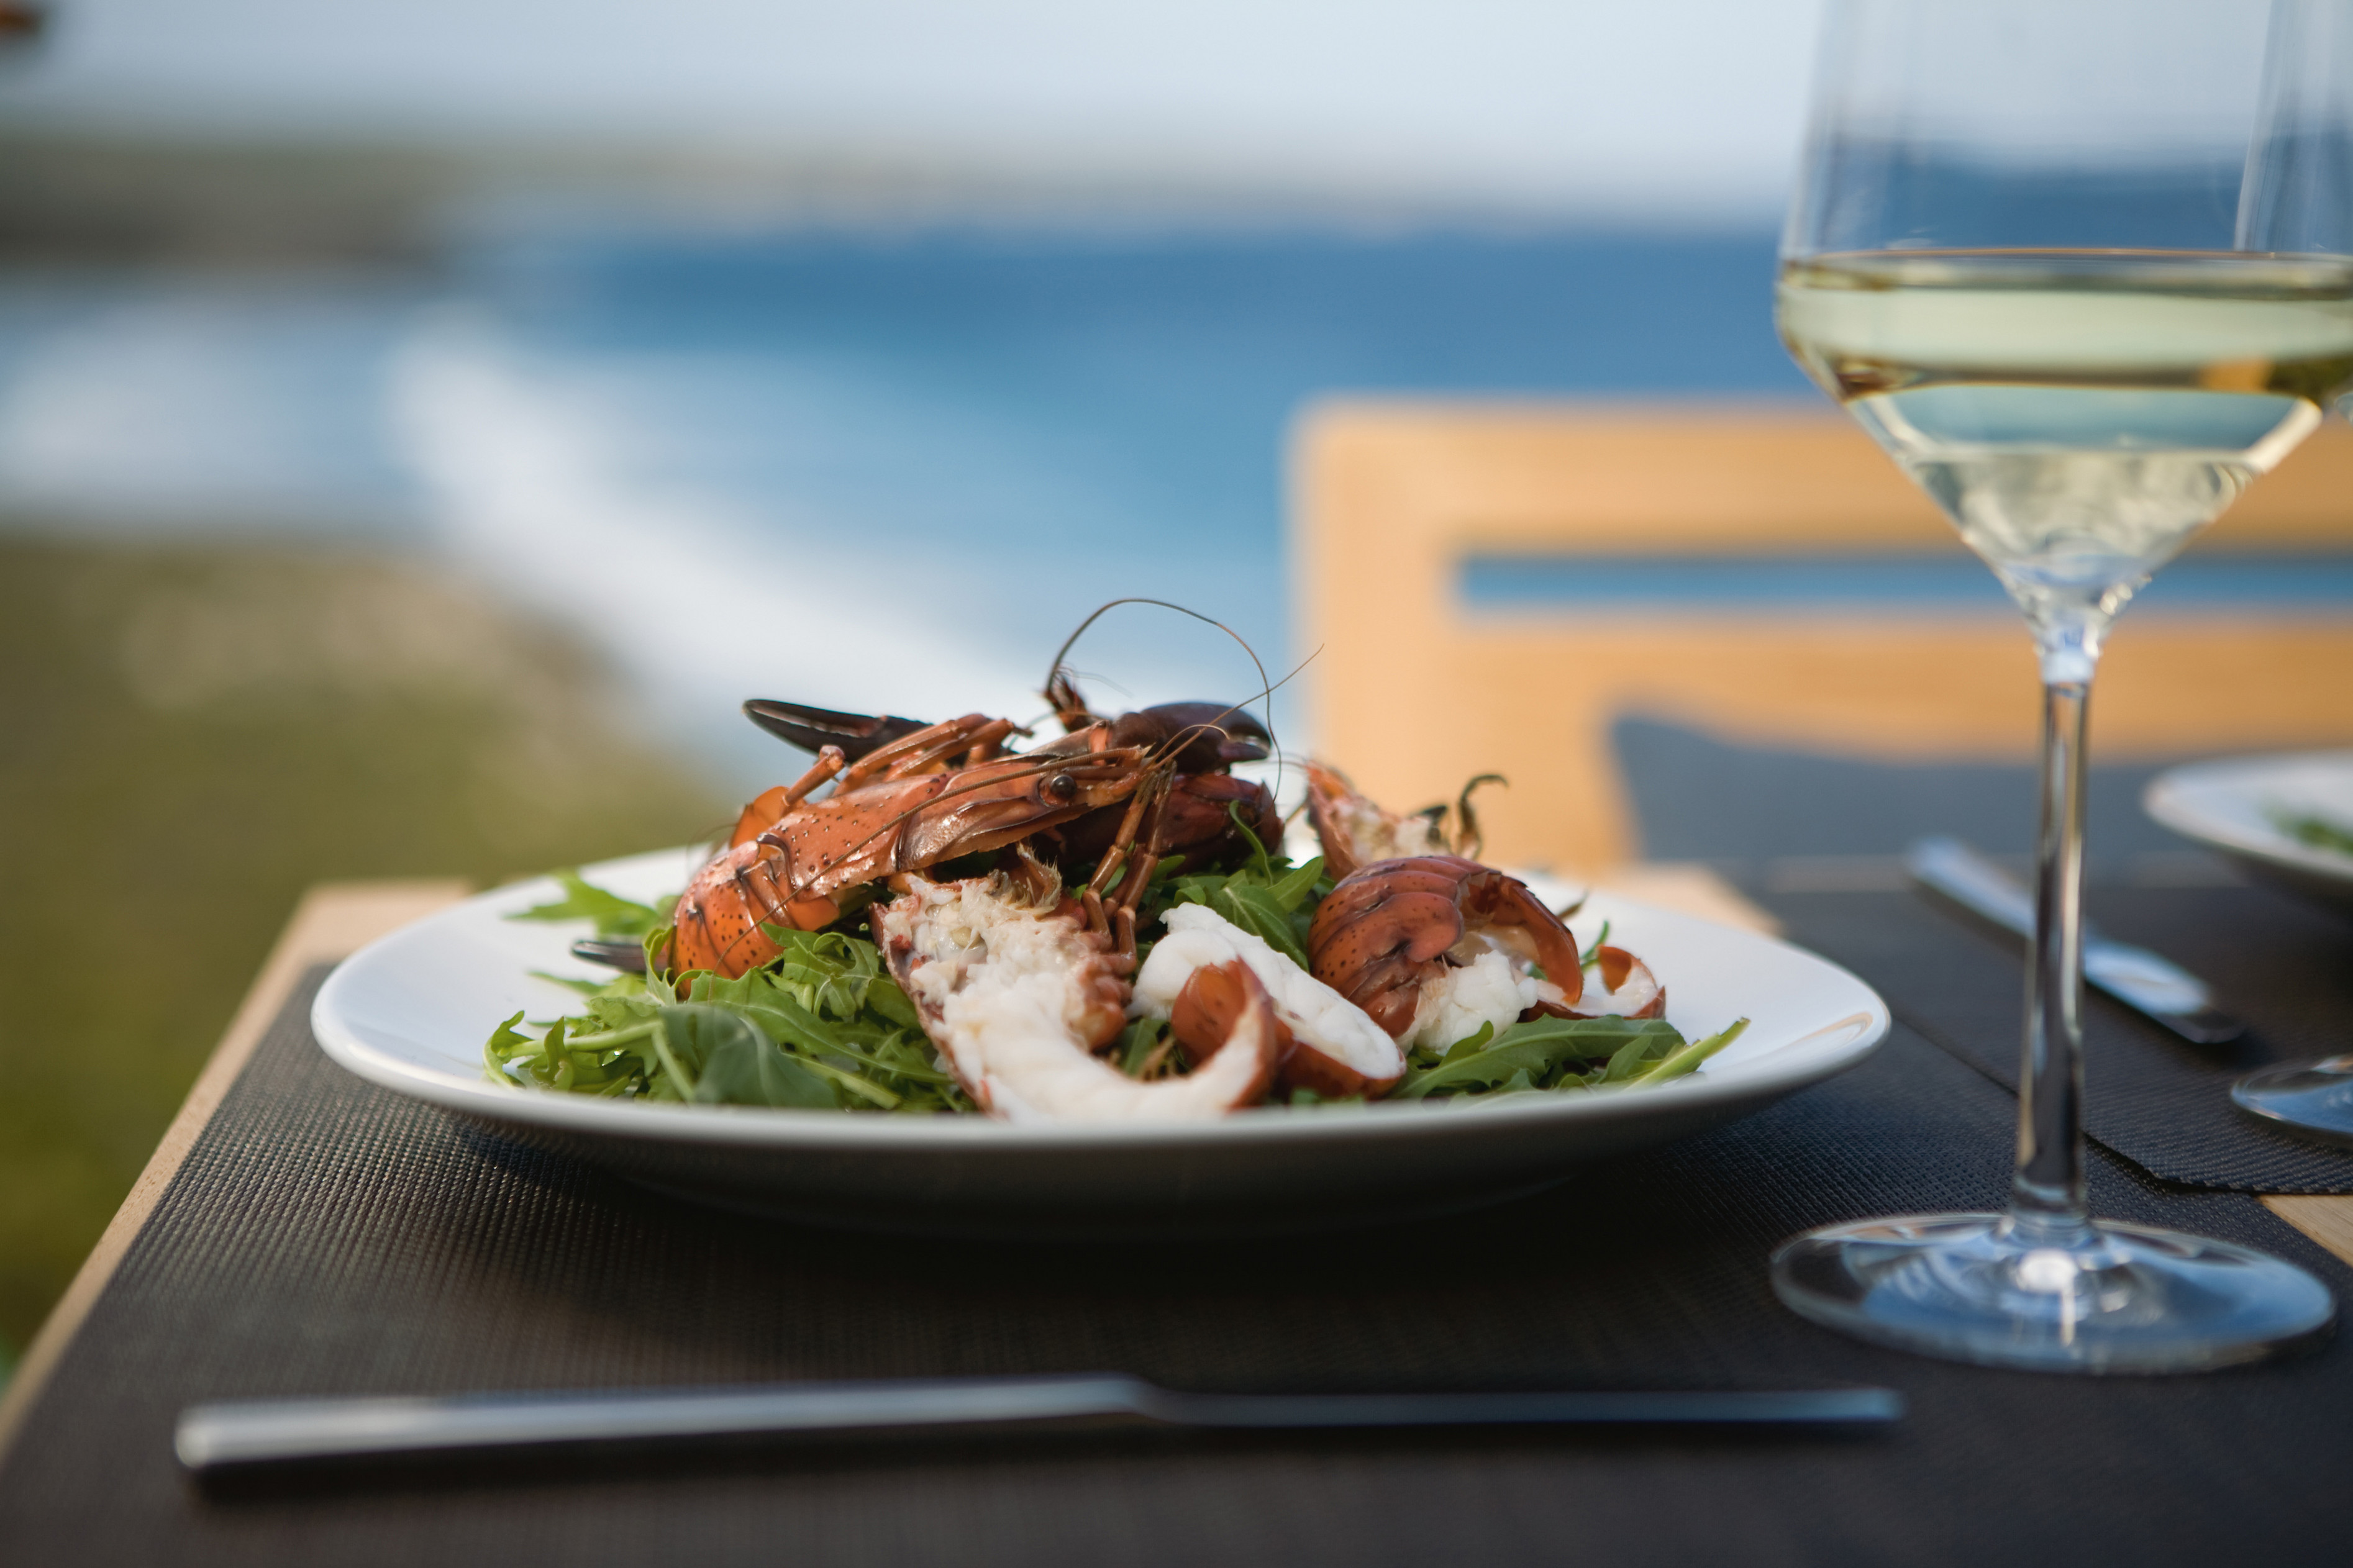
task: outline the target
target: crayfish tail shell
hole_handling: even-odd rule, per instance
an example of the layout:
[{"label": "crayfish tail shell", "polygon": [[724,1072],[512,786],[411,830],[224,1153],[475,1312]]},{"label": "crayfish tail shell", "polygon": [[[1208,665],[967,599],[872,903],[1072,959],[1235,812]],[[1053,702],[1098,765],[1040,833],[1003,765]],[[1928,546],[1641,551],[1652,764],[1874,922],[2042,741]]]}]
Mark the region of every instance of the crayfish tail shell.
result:
[{"label": "crayfish tail shell", "polygon": [[1664,1017],[1667,997],[1664,986],[1643,962],[1624,949],[1604,944],[1595,952],[1604,991],[1567,998],[1570,1005],[1557,1009],[1546,1009],[1571,1018],[1616,1016],[1632,1019]]},{"label": "crayfish tail shell", "polygon": [[1311,760],[1303,764],[1306,775],[1309,820],[1324,857],[1326,873],[1336,882],[1347,879],[1362,867],[1347,821],[1353,814],[1352,803],[1363,801],[1339,771]]},{"label": "crayfish tail shell", "polygon": [[1577,943],[1562,919],[1525,884],[1503,872],[1485,870],[1465,881],[1463,903],[1467,923],[1475,929],[1516,932],[1535,963],[1544,970],[1546,980],[1560,991],[1563,1003],[1576,1004],[1583,991],[1583,967]]},{"label": "crayfish tail shell", "polygon": [[1311,925],[1307,945],[1312,973],[1365,1011],[1394,1038],[1403,1038],[1414,1026],[1422,986],[1442,970],[1445,954],[1458,947],[1465,935],[1461,890],[1464,879],[1484,868],[1447,856],[1379,861],[1349,875],[1324,900]]},{"label": "crayfish tail shell", "polygon": [[1198,967],[1177,995],[1170,1016],[1171,1029],[1190,1064],[1198,1068],[1231,1045],[1256,1053],[1262,1076],[1251,1099],[1262,1098],[1280,1067],[1291,1059],[1296,1045],[1293,1031],[1282,1021],[1268,993],[1246,962],[1237,958],[1223,963]]},{"label": "crayfish tail shell", "polygon": [[1371,865],[1387,860],[1450,854],[1452,848],[1442,826],[1442,814],[1398,817],[1356,792],[1345,774],[1324,763],[1305,762],[1309,818],[1323,851],[1328,874],[1339,881]]},{"label": "crayfish tail shell", "polygon": [[1323,901],[1311,926],[1307,947],[1314,976],[1349,999],[1407,1047],[1444,1046],[1487,1022],[1502,1027],[1546,997],[1546,1009],[1573,1012],[1585,986],[1576,941],[1557,916],[1516,879],[1456,856],[1430,855],[1376,862],[1349,876]]}]

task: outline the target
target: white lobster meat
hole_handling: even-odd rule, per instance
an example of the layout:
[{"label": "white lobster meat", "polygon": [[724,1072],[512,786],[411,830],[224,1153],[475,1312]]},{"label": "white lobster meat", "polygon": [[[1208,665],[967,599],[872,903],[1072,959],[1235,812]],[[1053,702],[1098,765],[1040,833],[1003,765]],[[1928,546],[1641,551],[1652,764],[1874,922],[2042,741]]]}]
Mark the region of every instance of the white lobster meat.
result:
[{"label": "white lobster meat", "polygon": [[1082,903],[1065,898],[1044,908],[1003,877],[938,884],[911,875],[909,892],[875,911],[873,928],[894,976],[914,1003],[946,1066],[981,1110],[1016,1122],[1153,1122],[1214,1119],[1261,1099],[1274,1077],[1279,1025],[1265,1005],[1242,1007],[1217,1054],[1190,1075],[1142,1082],[1092,1053],[1115,1038],[1124,1021],[1130,957],[1117,952],[1108,931],[1089,924]]},{"label": "white lobster meat", "polygon": [[1396,1084],[1407,1068],[1402,1049],[1367,1014],[1259,937],[1240,928],[1204,906],[1179,904],[1163,917],[1167,934],[1156,943],[1136,977],[1134,1010],[1141,1016],[1173,1019],[1180,1043],[1197,1062],[1222,1056],[1223,1011],[1216,1008],[1199,1016],[1185,1005],[1186,994],[1201,972],[1240,963],[1251,973],[1282,1026],[1278,1081],[1333,1098],[1377,1095]]}]

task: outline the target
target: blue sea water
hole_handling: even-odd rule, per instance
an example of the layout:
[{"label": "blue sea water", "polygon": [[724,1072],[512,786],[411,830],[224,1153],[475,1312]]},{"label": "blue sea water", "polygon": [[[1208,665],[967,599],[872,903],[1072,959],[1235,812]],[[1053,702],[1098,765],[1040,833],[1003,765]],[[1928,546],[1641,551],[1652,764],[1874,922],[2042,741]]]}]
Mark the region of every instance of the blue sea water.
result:
[{"label": "blue sea water", "polygon": [[[581,223],[491,226],[456,245],[441,277],[404,283],[329,279],[0,279],[0,503],[154,528],[269,519],[279,527],[407,535],[596,627],[659,697],[724,708],[747,689],[904,710],[911,670],[961,669],[933,706],[1032,689],[1058,638],[1092,605],[1126,593],[1175,598],[1229,623],[1277,666],[1294,656],[1283,528],[1285,440],[1302,410],[1321,397],[1424,394],[1656,398],[1810,392],[1778,348],[1768,319],[1774,238],[1766,233],[951,225],[733,232]],[[1189,632],[1136,620],[1090,647],[1093,667],[1148,695],[1155,682],[1247,686],[1248,666]]]},{"label": "blue sea water", "polygon": [[1771,237],[1440,233],[1383,237],[1308,232],[1167,234],[836,231],[719,240],[640,236],[513,247],[473,258],[468,291],[528,353],[634,376],[627,399],[638,473],[650,482],[705,485],[859,535],[899,558],[952,562],[995,583],[1033,578],[1077,598],[1155,592],[1209,607],[1277,649],[1284,648],[1283,445],[1299,411],[1316,398],[1356,394],[1577,395],[1607,397],[1809,392],[1776,342],[1769,322]]}]

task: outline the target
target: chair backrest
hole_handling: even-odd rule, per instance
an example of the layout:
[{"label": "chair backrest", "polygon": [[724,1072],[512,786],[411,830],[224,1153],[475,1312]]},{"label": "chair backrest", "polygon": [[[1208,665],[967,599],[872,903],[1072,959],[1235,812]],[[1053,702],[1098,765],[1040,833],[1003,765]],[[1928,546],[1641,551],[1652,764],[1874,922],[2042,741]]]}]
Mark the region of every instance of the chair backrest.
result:
[{"label": "chair backrest", "polygon": [[[1688,721],[1727,737],[1888,758],[2028,757],[2040,722],[2033,659],[2024,626],[1938,512],[1866,437],[1838,415],[1782,405],[1657,407],[1344,402],[1312,409],[1293,436],[1293,505],[1305,646],[1322,650],[1308,671],[1307,700],[1317,750],[1392,808],[1451,798],[1471,773],[1504,773],[1511,787],[1481,797],[1492,855],[1589,872],[1630,856],[1629,814],[1609,752],[1609,723],[1629,710]],[[2116,758],[2353,741],[2353,431],[2330,425],[2256,486],[2118,623],[2094,700],[2094,755]]]}]

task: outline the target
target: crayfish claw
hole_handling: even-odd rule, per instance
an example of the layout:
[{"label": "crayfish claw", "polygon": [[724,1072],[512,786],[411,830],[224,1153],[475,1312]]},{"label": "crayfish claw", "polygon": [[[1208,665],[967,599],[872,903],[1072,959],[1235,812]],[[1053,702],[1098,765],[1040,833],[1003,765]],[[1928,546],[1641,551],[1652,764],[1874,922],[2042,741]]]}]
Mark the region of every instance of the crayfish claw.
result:
[{"label": "crayfish claw", "polygon": [[1262,760],[1271,754],[1271,738],[1262,722],[1240,707],[1208,701],[1189,700],[1155,704],[1124,716],[1117,721],[1138,743],[1156,744],[1177,740],[1176,772],[1188,774],[1220,773],[1237,763]]},{"label": "crayfish claw", "polygon": [[828,744],[838,745],[851,763],[878,748],[929,727],[927,721],[893,715],[871,715],[844,712],[773,700],[753,699],[743,703],[744,713],[764,731],[793,745],[816,753]]}]

